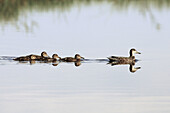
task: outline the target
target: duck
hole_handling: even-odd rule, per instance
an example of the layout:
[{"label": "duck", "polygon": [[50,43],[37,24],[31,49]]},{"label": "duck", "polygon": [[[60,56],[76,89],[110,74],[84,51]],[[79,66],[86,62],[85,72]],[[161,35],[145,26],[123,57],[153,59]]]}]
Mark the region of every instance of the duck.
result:
[{"label": "duck", "polygon": [[37,58],[33,55],[29,55],[27,56],[23,56],[15,58],[12,60],[19,61],[26,61],[35,60]]},{"label": "duck", "polygon": [[52,58],[48,57],[46,58],[42,58],[41,61],[49,62],[53,62],[60,61],[61,57],[58,56],[58,54],[54,54],[53,53]]},{"label": "duck", "polygon": [[47,53],[44,51],[41,53],[41,56],[37,55],[33,55],[33,54],[25,56],[18,57],[13,59],[13,60],[18,61],[26,61],[35,60],[39,60],[43,58],[48,58],[49,57]]},{"label": "duck", "polygon": [[85,58],[83,57],[78,54],[77,53],[73,59],[73,57],[69,57],[61,58],[60,60],[64,62],[75,62],[80,61]]},{"label": "duck", "polygon": [[114,56],[108,57],[110,63],[111,62],[116,62],[120,64],[130,64],[135,62],[136,60],[134,54],[142,54],[136,50],[137,49],[132,48],[129,53],[130,53],[130,56],[128,57],[120,57]]},{"label": "duck", "polygon": [[44,58],[49,58],[48,54],[44,51],[41,53],[41,56],[37,55],[33,55],[37,58],[35,59],[38,60]]}]

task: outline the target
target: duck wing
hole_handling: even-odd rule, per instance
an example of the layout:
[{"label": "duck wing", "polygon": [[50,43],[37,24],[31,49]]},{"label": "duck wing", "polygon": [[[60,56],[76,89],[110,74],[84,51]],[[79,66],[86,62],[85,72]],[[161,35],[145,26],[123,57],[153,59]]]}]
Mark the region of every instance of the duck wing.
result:
[{"label": "duck wing", "polygon": [[61,60],[67,62],[71,62],[75,61],[75,59],[71,57],[64,57],[66,58],[62,58]]},{"label": "duck wing", "polygon": [[111,61],[115,61],[119,60],[119,57],[113,56],[107,58]]}]

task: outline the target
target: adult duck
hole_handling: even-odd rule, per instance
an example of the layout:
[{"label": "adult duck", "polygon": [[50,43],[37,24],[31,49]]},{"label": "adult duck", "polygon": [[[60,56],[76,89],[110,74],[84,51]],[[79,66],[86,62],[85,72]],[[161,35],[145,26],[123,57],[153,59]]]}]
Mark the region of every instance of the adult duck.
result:
[{"label": "adult duck", "polygon": [[110,63],[111,62],[115,62],[125,64],[129,64],[135,62],[136,59],[135,58],[134,54],[142,54],[136,50],[137,49],[132,48],[129,53],[130,53],[130,56],[128,57],[120,57],[114,56],[108,57]]}]

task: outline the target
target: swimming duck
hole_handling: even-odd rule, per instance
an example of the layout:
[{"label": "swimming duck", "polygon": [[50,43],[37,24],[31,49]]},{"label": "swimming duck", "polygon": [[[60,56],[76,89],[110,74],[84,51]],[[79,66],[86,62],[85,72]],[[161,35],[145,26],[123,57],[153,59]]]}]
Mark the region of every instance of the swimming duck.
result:
[{"label": "swimming duck", "polygon": [[36,60],[42,60],[44,58],[49,58],[48,54],[44,51],[41,53],[41,56],[37,55],[32,55],[36,57],[35,61]]},{"label": "swimming duck", "polygon": [[125,64],[130,64],[134,62],[135,62],[135,58],[134,54],[142,54],[135,49],[133,47],[130,51],[130,56],[128,57],[118,57],[114,56],[108,57],[110,63],[111,62],[116,62],[122,64],[120,63]]},{"label": "swimming duck", "polygon": [[52,57],[53,58],[48,57],[46,58],[42,58],[41,61],[49,62],[53,62],[58,61],[61,59],[57,54],[53,54]]},{"label": "swimming duck", "polygon": [[41,54],[41,56],[37,55],[33,55],[33,54],[25,56],[18,57],[13,59],[13,60],[18,61],[25,61],[36,60],[40,60],[40,59],[49,57],[45,51],[44,50]]},{"label": "swimming duck", "polygon": [[26,61],[35,60],[37,58],[33,55],[29,55],[27,56],[23,56],[15,58],[12,60],[19,61]]},{"label": "swimming duck", "polygon": [[62,58],[59,60],[66,62],[73,62],[80,61],[85,58],[83,57],[82,57],[78,54],[76,54],[74,58],[72,57],[68,57]]}]

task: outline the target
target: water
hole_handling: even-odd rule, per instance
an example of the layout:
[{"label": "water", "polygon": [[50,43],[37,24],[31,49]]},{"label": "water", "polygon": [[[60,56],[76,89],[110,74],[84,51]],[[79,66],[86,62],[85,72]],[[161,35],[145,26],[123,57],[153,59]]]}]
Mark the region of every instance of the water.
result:
[{"label": "water", "polygon": [[[8,4],[12,10],[5,10],[9,13],[0,13],[0,69],[0,113],[56,113],[56,112],[63,113],[122,113],[170,113],[170,82],[169,59],[170,55],[169,51],[170,45],[169,23],[170,17],[169,0],[163,1],[156,0],[152,1],[134,2],[135,1],[124,2],[102,1],[81,1],[73,2],[53,3],[45,1],[41,3],[30,1],[30,5],[26,2],[18,1],[18,7],[13,7],[17,5]],[[52,63],[20,63],[12,60],[14,57],[31,54],[39,54],[45,50],[50,56],[55,53],[62,57],[69,56],[73,56],[77,53],[88,59],[77,66],[73,63],[60,63],[54,66]],[[129,69],[130,65],[119,65],[111,66],[107,61],[107,57],[112,55],[119,56],[128,56],[130,48],[135,48],[143,54],[135,56],[139,60],[134,67],[142,67],[132,74]]]}]

